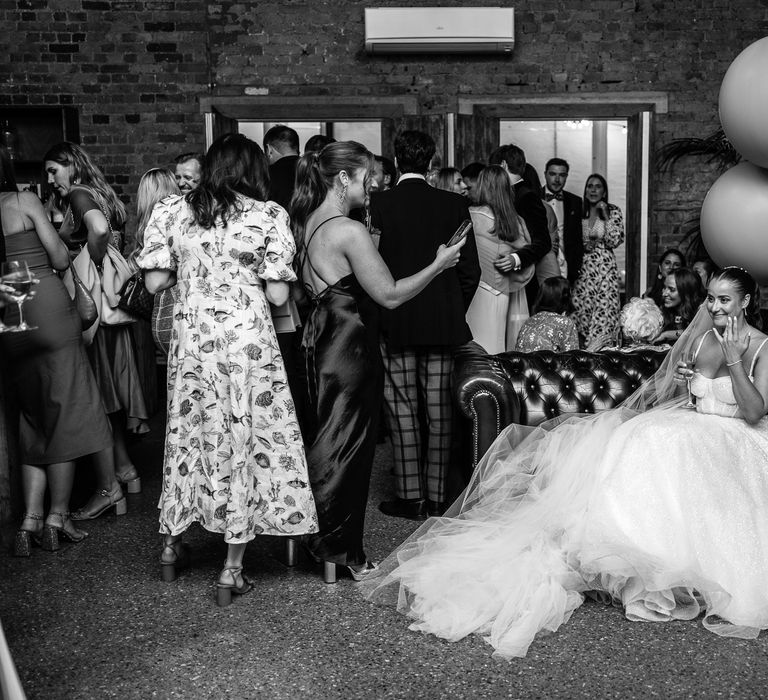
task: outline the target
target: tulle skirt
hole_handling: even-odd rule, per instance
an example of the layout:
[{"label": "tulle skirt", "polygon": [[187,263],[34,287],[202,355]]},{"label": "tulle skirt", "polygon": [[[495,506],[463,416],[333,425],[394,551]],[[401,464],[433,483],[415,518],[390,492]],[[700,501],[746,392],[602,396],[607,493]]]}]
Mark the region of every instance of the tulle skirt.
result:
[{"label": "tulle skirt", "polygon": [[557,630],[582,603],[587,592],[623,607],[630,620],[692,619],[704,613],[703,626],[721,635],[754,638],[768,621],[768,419],[752,427],[740,419],[700,414],[677,405],[637,414],[624,409],[566,419],[554,429],[510,426],[500,436],[484,458],[466,492],[443,518],[430,519],[384,562],[382,576],[363,585],[367,598],[391,605],[414,620],[409,628],[454,641],[473,633],[482,635],[502,658],[524,656],[536,635]]}]

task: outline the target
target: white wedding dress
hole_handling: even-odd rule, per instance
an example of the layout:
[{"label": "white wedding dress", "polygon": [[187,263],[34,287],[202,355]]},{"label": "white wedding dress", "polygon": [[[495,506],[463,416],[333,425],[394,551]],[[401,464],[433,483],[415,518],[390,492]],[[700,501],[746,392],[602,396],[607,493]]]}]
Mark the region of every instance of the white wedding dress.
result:
[{"label": "white wedding dress", "polygon": [[514,426],[504,431],[485,456],[463,498],[445,518],[431,519],[383,563],[383,577],[365,584],[367,596],[378,602],[392,603],[413,620],[410,628],[454,641],[472,633],[482,634],[501,657],[524,656],[536,635],[557,630],[581,604],[587,591],[623,607],[629,620],[692,619],[704,612],[703,626],[720,635],[753,638],[768,625],[768,417],[751,426],[741,419],[728,376],[710,379],[696,373],[690,387],[697,398],[697,410],[681,407],[685,399],[640,413],[619,408],[599,414],[568,419],[553,429],[535,429],[521,441]]}]

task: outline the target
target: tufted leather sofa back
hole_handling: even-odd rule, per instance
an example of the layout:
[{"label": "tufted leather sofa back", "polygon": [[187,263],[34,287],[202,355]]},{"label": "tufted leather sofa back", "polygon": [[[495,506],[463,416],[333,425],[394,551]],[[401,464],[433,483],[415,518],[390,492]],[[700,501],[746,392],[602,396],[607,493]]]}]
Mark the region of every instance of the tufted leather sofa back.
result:
[{"label": "tufted leather sofa back", "polygon": [[457,352],[454,374],[454,390],[460,411],[473,422],[474,463],[478,461],[502,429],[512,422],[533,426],[563,414],[594,413],[617,406],[657,370],[665,356],[665,352],[646,349],[630,352],[606,351],[595,353],[578,350],[560,353],[541,351],[531,353],[509,352],[487,356],[479,345],[471,342]]}]

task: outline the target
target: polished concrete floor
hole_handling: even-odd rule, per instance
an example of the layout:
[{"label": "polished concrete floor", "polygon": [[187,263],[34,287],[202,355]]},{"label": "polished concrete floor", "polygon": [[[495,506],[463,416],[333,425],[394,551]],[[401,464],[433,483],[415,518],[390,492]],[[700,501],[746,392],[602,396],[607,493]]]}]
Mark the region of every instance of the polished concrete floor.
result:
[{"label": "polished concrete floor", "polygon": [[[768,698],[768,634],[755,641],[722,639],[704,631],[698,621],[655,624],[628,622],[619,610],[587,601],[557,633],[535,642],[527,658],[508,662],[491,659],[491,648],[477,636],[453,643],[409,631],[407,620],[392,610],[371,605],[362,599],[351,578],[327,586],[314,566],[302,559],[294,570],[284,566],[282,541],[265,537],[249,546],[245,567],[256,582],[255,591],[221,610],[215,606],[213,585],[225,552],[221,538],[197,529],[187,538],[193,550],[192,568],[171,585],[160,582],[156,514],[162,442],[161,429],[132,445],[144,480],[144,493],[131,497],[128,516],[107,515],[87,525],[91,537],[79,545],[64,544],[56,554],[35,550],[28,561],[9,557],[13,531],[4,529],[0,557],[0,617],[28,697],[40,700],[122,698],[616,698]],[[391,494],[389,448],[380,444],[372,483],[367,544],[371,558],[382,558],[415,529],[416,523],[383,516],[374,505]]]}]

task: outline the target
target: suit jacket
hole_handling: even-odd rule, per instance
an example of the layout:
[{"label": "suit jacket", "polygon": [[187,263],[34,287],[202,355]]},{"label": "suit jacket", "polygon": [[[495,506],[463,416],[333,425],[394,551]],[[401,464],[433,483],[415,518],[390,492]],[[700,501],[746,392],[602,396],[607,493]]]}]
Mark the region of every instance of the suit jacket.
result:
[{"label": "suit jacket", "polygon": [[[584,252],[582,227],[583,205],[581,197],[563,190],[563,208],[564,216],[563,239],[564,255],[568,268],[568,278],[570,282],[574,283],[580,271]],[[544,195],[546,188],[542,188],[542,198]]]},{"label": "suit jacket", "polygon": [[284,156],[269,166],[270,180],[270,191],[269,198],[279,204],[288,211],[290,202],[295,188],[295,174],[299,155],[290,155]]},{"label": "suit jacket", "polygon": [[[446,243],[464,220],[469,219],[468,200],[460,195],[431,187],[423,179],[405,179],[391,190],[373,193],[370,204],[372,225],[381,231],[379,252],[396,280],[413,274],[432,263],[439,245]],[[392,350],[415,346],[456,346],[469,341],[472,337],[465,316],[480,279],[480,269],[474,235],[470,231],[457,265],[442,272],[417,296],[393,310],[382,310],[381,324],[382,336]]]},{"label": "suit jacket", "polygon": [[513,186],[515,197],[515,209],[525,222],[531,237],[531,243],[517,251],[522,268],[537,264],[552,248],[552,241],[550,237],[545,208],[540,195],[526,185],[522,180]]}]

